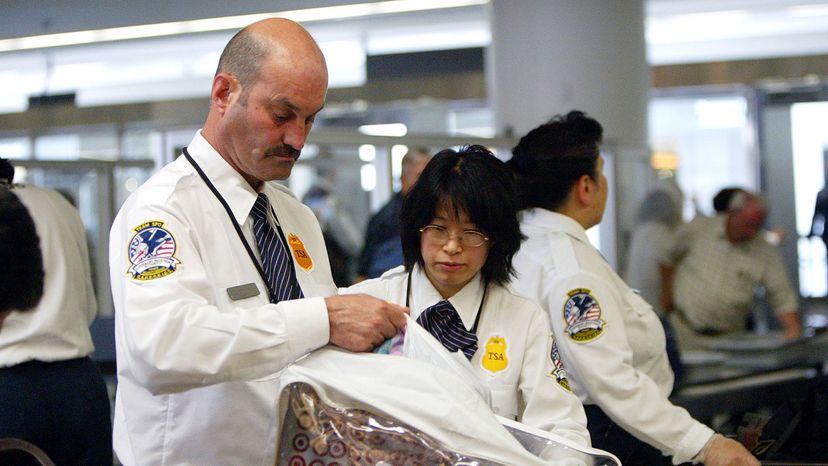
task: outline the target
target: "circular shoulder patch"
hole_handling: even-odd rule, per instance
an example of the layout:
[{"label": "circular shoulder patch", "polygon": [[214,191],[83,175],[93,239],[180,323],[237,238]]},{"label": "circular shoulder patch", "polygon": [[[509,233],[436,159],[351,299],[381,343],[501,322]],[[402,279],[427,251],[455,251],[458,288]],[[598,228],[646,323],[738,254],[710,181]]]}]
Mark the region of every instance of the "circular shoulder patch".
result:
[{"label": "circular shoulder patch", "polygon": [[180,261],[175,258],[176,242],[170,231],[164,228],[164,221],[148,221],[133,228],[134,234],[128,244],[128,255],[131,265],[128,270],[133,279],[143,281],[151,280],[167,276],[175,272]]},{"label": "circular shoulder patch", "polygon": [[566,325],[565,330],[572,340],[579,342],[587,342],[593,340],[598,337],[603,333],[603,328],[606,324],[601,318],[601,308],[596,298],[591,295],[589,289],[577,288],[567,293],[567,299],[563,307],[563,315]]}]

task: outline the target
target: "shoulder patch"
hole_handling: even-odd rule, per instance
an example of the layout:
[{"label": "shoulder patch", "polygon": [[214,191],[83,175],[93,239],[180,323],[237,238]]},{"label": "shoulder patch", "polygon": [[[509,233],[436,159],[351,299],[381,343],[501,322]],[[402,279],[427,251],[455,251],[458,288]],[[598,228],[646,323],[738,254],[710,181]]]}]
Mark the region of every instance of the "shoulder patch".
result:
[{"label": "shoulder patch", "polygon": [[572,391],[568,380],[566,372],[563,366],[555,340],[553,335],[550,335],[551,344],[550,359],[553,364],[554,368],[552,372],[547,376],[554,377],[557,383],[564,389],[570,392]]},{"label": "shoulder patch", "polygon": [[563,307],[563,315],[566,325],[565,330],[569,335],[572,340],[580,343],[592,341],[600,336],[603,332],[603,327],[607,324],[601,318],[601,308],[596,298],[591,295],[589,289],[580,288],[576,288],[567,293],[568,297]]},{"label": "shoulder patch", "polygon": [[128,244],[128,255],[131,265],[127,272],[134,280],[145,281],[152,280],[170,275],[177,270],[177,265],[181,263],[175,256],[177,246],[174,238],[170,231],[164,227],[164,222],[153,220],[141,224],[133,228],[134,234]]}]

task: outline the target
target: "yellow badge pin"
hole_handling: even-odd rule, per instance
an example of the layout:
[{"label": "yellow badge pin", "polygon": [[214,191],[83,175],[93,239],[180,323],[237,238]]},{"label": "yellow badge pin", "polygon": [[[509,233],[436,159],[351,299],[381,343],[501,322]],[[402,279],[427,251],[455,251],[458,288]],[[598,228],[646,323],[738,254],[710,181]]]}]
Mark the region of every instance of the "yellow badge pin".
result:
[{"label": "yellow badge pin", "polygon": [[306,272],[310,272],[313,267],[313,262],[311,257],[308,253],[302,240],[294,233],[290,233],[288,236],[288,241],[294,257],[298,265]]},{"label": "yellow badge pin", "polygon": [[506,338],[498,335],[493,335],[488,340],[485,346],[485,353],[481,359],[481,364],[484,369],[493,374],[504,370],[508,368],[509,363],[507,349],[508,351]]}]

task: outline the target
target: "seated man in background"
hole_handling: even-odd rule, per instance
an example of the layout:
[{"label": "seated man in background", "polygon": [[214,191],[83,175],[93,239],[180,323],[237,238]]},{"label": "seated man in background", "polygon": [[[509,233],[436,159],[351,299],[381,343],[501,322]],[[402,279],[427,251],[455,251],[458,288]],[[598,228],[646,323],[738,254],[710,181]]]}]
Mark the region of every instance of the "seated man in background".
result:
[{"label": "seated man in background", "polygon": [[684,350],[706,349],[710,337],[745,330],[747,318],[751,311],[756,286],[765,286],[770,303],[785,330],[785,339],[797,338],[801,332],[797,295],[790,283],[779,251],[758,234],[767,216],[766,203],[757,195],[743,190],[734,194],[725,213],[712,218],[699,216],[691,222],[679,228],[671,244],[664,252],[661,258],[662,288],[661,302],[663,309],[671,313],[671,323],[675,329],[680,348]]}]

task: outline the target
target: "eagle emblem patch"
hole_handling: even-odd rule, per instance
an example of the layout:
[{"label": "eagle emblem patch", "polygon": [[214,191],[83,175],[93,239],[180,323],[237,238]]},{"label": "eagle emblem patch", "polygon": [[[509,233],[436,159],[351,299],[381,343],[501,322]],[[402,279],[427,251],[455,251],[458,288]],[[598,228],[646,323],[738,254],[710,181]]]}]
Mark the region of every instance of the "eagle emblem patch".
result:
[{"label": "eagle emblem patch", "polygon": [[590,341],[600,336],[603,332],[603,328],[606,324],[601,318],[601,308],[596,298],[591,295],[589,289],[578,288],[572,290],[567,294],[568,298],[563,307],[563,315],[566,325],[565,330],[569,335],[572,340],[581,343]]},{"label": "eagle emblem patch", "polygon": [[147,281],[167,276],[175,272],[180,261],[175,258],[176,242],[170,231],[164,228],[164,221],[150,221],[139,225],[132,229],[135,233],[129,242],[128,255],[131,265],[128,270],[133,279],[141,281]]},{"label": "eagle emblem patch", "polygon": [[550,336],[551,343],[550,358],[555,369],[548,376],[554,377],[556,381],[561,387],[570,392],[572,391],[568,381],[566,372],[563,366],[554,337]]}]

